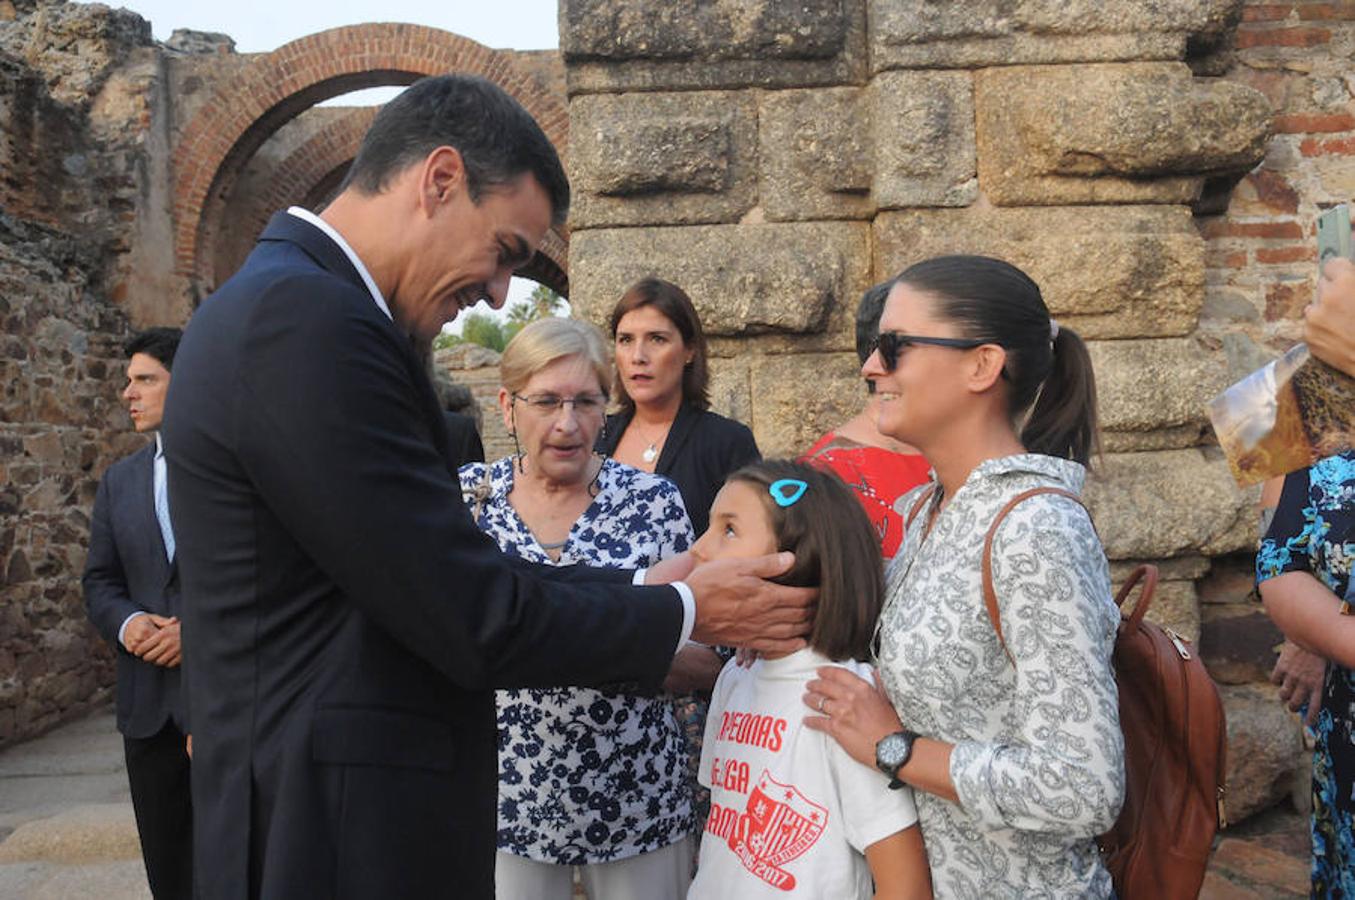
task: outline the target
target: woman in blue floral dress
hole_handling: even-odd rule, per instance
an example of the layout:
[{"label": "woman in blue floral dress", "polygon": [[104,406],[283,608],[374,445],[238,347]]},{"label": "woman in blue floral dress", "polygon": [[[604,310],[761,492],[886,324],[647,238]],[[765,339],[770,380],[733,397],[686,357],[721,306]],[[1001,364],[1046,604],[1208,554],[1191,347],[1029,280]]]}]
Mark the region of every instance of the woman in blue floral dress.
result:
[{"label": "woman in blue floral dress", "polygon": [[[689,887],[693,817],[686,744],[670,697],[581,688],[498,690],[499,766],[497,897],[570,900],[576,865],[591,900],[681,899]],[[592,454],[602,424],[611,372],[604,339],[594,327],[572,319],[544,319],[529,325],[508,345],[501,360],[500,407],[519,452],[490,464],[472,463],[459,469],[464,498],[476,521],[506,552],[538,563],[638,569],[688,549],[692,530],[678,489],[668,480]]]},{"label": "woman in blue floral dress", "polygon": [[1257,577],[1265,607],[1286,638],[1330,661],[1317,723],[1313,773],[1312,859],[1312,897],[1355,897],[1355,713],[1355,619],[1349,603],[1355,559],[1355,452],[1327,457],[1287,477],[1275,515],[1257,556]]}]

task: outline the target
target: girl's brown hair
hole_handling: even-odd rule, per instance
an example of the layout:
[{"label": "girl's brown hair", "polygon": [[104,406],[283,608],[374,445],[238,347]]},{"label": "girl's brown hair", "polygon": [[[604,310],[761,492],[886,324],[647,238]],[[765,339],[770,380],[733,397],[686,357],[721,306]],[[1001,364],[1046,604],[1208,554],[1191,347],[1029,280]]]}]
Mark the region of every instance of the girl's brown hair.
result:
[{"label": "girl's brown hair", "polygon": [[[782,458],[752,463],[729,475],[727,482],[739,481],[755,486],[767,510],[779,551],[791,550],[795,555],[795,567],[773,581],[787,585],[819,588],[817,611],[808,643],[818,652],[835,661],[868,659],[872,637],[883,605],[884,589],[881,554],[877,535],[854,493],[834,474]],[[790,505],[780,506],[773,497],[793,493],[792,486],[779,486],[775,495],[771,487],[784,479],[805,483],[803,494]]]},{"label": "girl's brown hair", "polygon": [[[610,319],[610,331],[614,340],[620,321],[628,312],[647,306],[653,306],[673,323],[681,336],[685,347],[692,352],[692,361],[685,366],[681,383],[683,405],[702,411],[709,409],[707,346],[698,313],[688,295],[678,285],[653,277],[641,280],[627,289],[612,311]],[[634,403],[618,376],[616,380],[616,396],[624,412],[634,411]]]}]

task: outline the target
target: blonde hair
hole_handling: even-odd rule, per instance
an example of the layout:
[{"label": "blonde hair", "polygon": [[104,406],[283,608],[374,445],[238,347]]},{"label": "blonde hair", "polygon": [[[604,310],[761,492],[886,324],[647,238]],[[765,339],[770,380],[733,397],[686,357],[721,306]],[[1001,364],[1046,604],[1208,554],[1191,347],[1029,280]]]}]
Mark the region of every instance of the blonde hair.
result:
[{"label": "blonde hair", "polygon": [[591,324],[571,318],[547,317],[533,322],[524,327],[507,345],[500,359],[501,386],[510,392],[520,391],[534,375],[557,360],[578,355],[588,361],[596,375],[601,391],[606,396],[612,372],[606,341],[600,331]]}]

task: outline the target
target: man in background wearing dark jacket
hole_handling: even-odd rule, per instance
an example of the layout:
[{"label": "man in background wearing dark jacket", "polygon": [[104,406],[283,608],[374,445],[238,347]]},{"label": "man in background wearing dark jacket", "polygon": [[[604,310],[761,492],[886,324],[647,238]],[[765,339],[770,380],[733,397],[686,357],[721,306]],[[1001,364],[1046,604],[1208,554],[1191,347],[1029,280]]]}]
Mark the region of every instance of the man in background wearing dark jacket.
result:
[{"label": "man in background wearing dark jacket", "polygon": [[127,383],[122,393],[137,433],[154,434],[154,442],[109,467],[96,494],[83,587],[89,618],[117,655],[117,724],[124,737],[127,770],[142,850],[151,890],[157,900],[192,897],[192,815],[189,761],[185,748],[185,730],[180,683],[180,595],[173,534],[169,518],[165,464],[159,432],[173,359],[180,339],[179,328],[154,328],[134,336],[127,344]]}]

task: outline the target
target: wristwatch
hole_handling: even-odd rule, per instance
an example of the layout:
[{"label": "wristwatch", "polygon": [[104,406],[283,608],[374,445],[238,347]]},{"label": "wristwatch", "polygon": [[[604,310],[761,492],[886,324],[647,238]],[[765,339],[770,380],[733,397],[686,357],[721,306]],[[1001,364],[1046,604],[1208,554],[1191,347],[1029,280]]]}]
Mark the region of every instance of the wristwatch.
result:
[{"label": "wristwatch", "polygon": [[917,733],[905,730],[886,735],[876,744],[876,766],[890,778],[889,788],[896,791],[905,785],[897,776],[898,770],[908,762],[912,754],[915,741],[919,736]]}]

